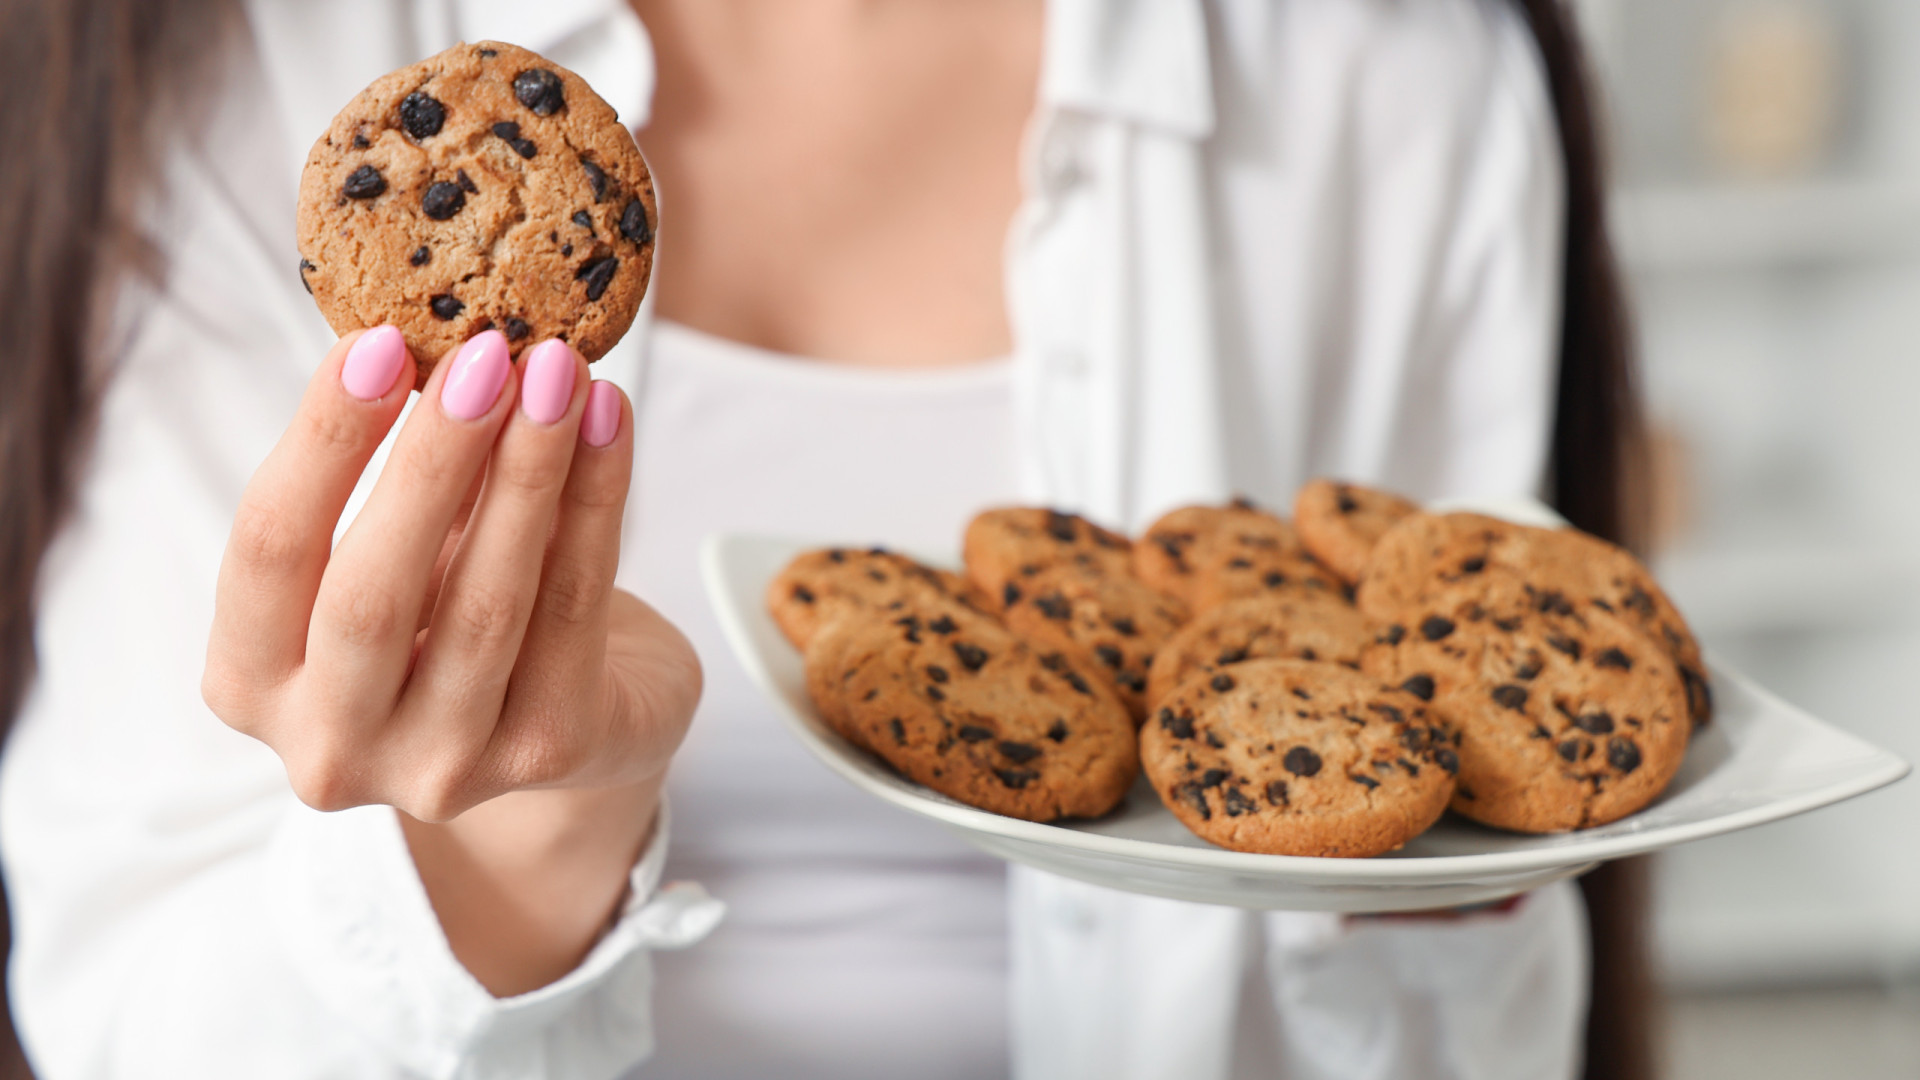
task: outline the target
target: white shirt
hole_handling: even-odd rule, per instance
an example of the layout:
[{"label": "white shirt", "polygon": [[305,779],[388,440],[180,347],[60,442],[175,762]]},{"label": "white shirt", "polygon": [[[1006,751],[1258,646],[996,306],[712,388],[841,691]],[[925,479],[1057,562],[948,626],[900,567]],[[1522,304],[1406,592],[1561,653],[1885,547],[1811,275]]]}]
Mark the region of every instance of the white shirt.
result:
[{"label": "white shirt", "polygon": [[[633,903],[580,969],[534,995],[495,1002],[458,966],[440,933],[388,810],[314,814],[294,801],[272,753],[218,725],[196,693],[219,553],[242,486],[292,413],[309,370],[332,340],[294,273],[293,193],[308,139],[371,78],[466,38],[513,39],[581,72],[634,124],[644,124],[652,80],[646,33],[621,0],[249,0],[251,39],[236,44],[219,112],[202,130],[176,133],[164,174],[174,197],[154,223],[174,267],[165,290],[129,290],[121,309],[102,421],[73,520],[50,555],[42,585],[39,679],[0,770],[0,840],[15,912],[14,999],[27,1043],[45,1077],[612,1077],[651,1050],[656,951],[698,942],[718,913],[697,887],[657,888],[667,837],[659,835],[635,871]],[[1022,161],[1027,197],[1009,236],[1006,279],[1013,330],[1011,449],[1022,496],[1075,508],[1130,529],[1175,503],[1241,491],[1278,506],[1316,472],[1384,483],[1419,497],[1530,494],[1539,486],[1551,413],[1561,224],[1561,166],[1537,56],[1506,0],[1051,0],[1039,101]],[[1583,971],[1573,902],[1559,886],[1502,923],[1378,928],[1311,916],[1262,916],[1279,1054],[1295,1076],[1568,1075],[1577,1045]],[[1009,902],[1012,1069],[1018,1076],[1227,1076],[1253,919],[1243,913],[1109,893],[1015,870]],[[643,398],[644,327],[599,366]]]}]

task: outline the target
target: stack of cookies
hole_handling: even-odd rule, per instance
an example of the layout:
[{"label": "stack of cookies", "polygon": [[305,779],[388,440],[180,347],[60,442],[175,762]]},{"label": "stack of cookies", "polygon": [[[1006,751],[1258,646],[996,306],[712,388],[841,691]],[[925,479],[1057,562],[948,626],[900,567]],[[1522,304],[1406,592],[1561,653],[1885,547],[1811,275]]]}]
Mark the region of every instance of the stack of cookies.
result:
[{"label": "stack of cookies", "polygon": [[1321,479],[1299,492],[1292,523],[1246,503],[1179,508],[1158,520],[1135,542],[1074,515],[1027,507],[983,512],[965,533],[965,577],[930,569],[888,552],[816,551],[799,556],[770,586],[769,604],[784,632],[806,654],[809,691],[830,726],[915,781],[974,806],[1035,820],[1098,815],[1116,806],[1141,767],[1168,809],[1200,838],[1238,851],[1355,858],[1395,850],[1426,829],[1448,808],[1481,823],[1535,834],[1596,826],[1641,809],[1663,791],[1712,705],[1699,650],[1680,616],[1637,560],[1616,547],[1572,530],[1530,528],[1474,514],[1429,514],[1389,493]]}]

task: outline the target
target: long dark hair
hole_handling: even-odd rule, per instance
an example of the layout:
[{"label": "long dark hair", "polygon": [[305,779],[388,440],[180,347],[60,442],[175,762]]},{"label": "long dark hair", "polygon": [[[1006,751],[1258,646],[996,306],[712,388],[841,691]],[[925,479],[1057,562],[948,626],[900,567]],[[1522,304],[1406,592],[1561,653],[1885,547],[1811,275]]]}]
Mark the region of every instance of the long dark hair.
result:
[{"label": "long dark hair", "polygon": [[[132,176],[149,157],[144,122],[169,88],[182,85],[232,0],[0,0],[0,75],[8,108],[0,113],[0,321],[9,338],[0,356],[0,520],[0,732],[11,724],[33,672],[34,593],[40,562],[70,500],[96,388],[92,361],[98,309],[122,274],[140,268],[142,246],[131,219]],[[1580,528],[1632,545],[1637,539],[1639,415],[1633,386],[1631,341],[1619,279],[1605,228],[1599,145],[1586,65],[1564,0],[1513,0],[1526,19],[1544,60],[1565,157],[1568,187],[1560,373],[1552,449],[1555,505]],[[1644,867],[1631,862],[1611,865],[1583,879],[1594,934],[1594,994],[1587,1046],[1589,1080],[1637,1080],[1652,1074]],[[6,1024],[0,1078],[30,1075]],[[0,918],[0,956],[5,953],[7,922]]]}]

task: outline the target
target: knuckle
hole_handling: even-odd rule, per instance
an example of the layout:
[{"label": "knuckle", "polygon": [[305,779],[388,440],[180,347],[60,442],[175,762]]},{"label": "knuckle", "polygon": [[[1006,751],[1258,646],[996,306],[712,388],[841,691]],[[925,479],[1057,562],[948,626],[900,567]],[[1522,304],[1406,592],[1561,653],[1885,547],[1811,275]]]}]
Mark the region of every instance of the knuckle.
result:
[{"label": "knuckle", "polygon": [[361,647],[377,645],[388,641],[399,627],[400,620],[394,599],[382,589],[367,584],[345,584],[330,593],[324,601],[324,622],[345,644]]},{"label": "knuckle", "polygon": [[621,474],[616,470],[603,468],[585,470],[568,487],[568,499],[577,506],[594,511],[610,511],[623,506],[628,493],[628,486]]},{"label": "knuckle", "polygon": [[398,807],[418,820],[429,823],[444,823],[452,820],[481,801],[474,789],[464,778],[453,774],[442,774],[428,777],[414,783]]},{"label": "knuckle", "polygon": [[361,419],[346,411],[322,408],[303,412],[301,422],[302,441],[319,453],[330,456],[358,451],[364,440],[365,424]]},{"label": "knuckle", "polygon": [[354,771],[346,767],[342,754],[323,753],[309,757],[285,760],[289,781],[297,798],[310,808],[323,812],[333,812],[361,805],[368,801],[363,795],[359,778]]},{"label": "knuckle", "polygon": [[557,565],[550,568],[542,584],[540,595],[540,610],[544,618],[568,626],[577,626],[587,622],[604,606],[609,594],[611,584],[600,576],[572,566]]},{"label": "knuckle", "polygon": [[551,455],[535,454],[503,454],[496,457],[489,465],[490,479],[496,480],[504,487],[517,493],[530,494],[546,492],[558,486],[565,480],[568,463]]},{"label": "knuckle", "polygon": [[286,576],[297,568],[304,553],[302,538],[295,529],[288,527],[285,516],[275,512],[272,507],[250,502],[243,505],[236,516],[230,536],[230,549],[238,560],[254,571],[269,576]]},{"label": "knuckle", "polygon": [[203,673],[201,691],[203,701],[216,716],[229,726],[251,735],[251,707],[256,693],[255,688],[232,672],[224,663],[210,661]]},{"label": "knuckle", "polygon": [[473,647],[483,650],[504,645],[518,635],[522,620],[520,605],[512,595],[494,588],[469,586],[461,592],[450,613],[455,622],[456,633]]}]

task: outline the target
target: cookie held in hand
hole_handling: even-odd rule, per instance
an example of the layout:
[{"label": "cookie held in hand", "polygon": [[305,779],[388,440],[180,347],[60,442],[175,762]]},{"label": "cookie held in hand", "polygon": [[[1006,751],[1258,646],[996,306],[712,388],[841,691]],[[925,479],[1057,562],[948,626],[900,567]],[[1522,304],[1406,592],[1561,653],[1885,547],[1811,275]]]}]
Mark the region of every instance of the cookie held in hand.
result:
[{"label": "cookie held in hand", "polygon": [[1232,850],[1298,856],[1366,857],[1397,849],[1429,827],[1447,807],[1457,763],[1451,731],[1423,701],[1351,669],[1313,661],[1268,659],[1252,661],[1184,684],[1160,706],[1141,732],[1141,757],[1147,775],[1169,810],[1199,837]]},{"label": "cookie held in hand", "polygon": [[577,75],[527,50],[495,41],[460,45],[378,79],[347,104],[312,148],[301,178],[297,230],[302,280],[337,334],[387,323],[400,328],[416,361],[419,384],[442,355],[481,330],[499,329],[514,352],[548,338],[561,338],[593,362],[628,330],[648,286],[657,220],[652,180],[632,137],[609,106]]}]

